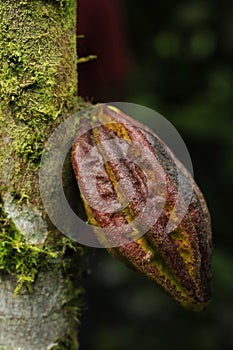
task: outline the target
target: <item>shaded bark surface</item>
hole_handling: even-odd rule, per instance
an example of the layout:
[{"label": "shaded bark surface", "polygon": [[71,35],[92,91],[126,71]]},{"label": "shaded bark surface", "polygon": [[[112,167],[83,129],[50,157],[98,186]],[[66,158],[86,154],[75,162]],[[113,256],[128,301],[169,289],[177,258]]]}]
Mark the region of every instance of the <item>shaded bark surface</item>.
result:
[{"label": "shaded bark surface", "polygon": [[[8,266],[5,257],[8,253],[3,243],[14,236],[14,231],[21,235],[23,240],[28,246],[33,245],[44,251],[48,240],[55,250],[59,233],[51,225],[43,209],[40,196],[38,173],[44,144],[56,125],[74,111],[77,107],[76,40],[76,0],[0,0],[0,164],[0,180],[1,200],[4,216],[0,223],[4,222],[5,218],[10,222],[10,229],[2,224],[0,231],[0,350],[21,349],[25,350],[66,349],[78,349],[76,320],[78,308],[77,304],[73,299],[77,289],[75,282],[63,273],[63,253],[57,249],[60,259],[56,259],[56,268],[41,271],[39,266],[35,267],[40,271],[34,282],[31,294],[24,286],[17,296],[12,297],[18,282],[17,273],[7,273],[13,268]],[[12,244],[11,248],[13,252],[21,249]],[[19,268],[16,261],[15,270]]]},{"label": "shaded bark surface", "polygon": [[29,350],[35,349],[39,350],[50,349],[56,345],[56,339],[60,338],[60,335],[65,335],[68,329],[71,327],[70,320],[66,318],[61,309],[64,301],[63,297],[67,287],[60,273],[52,271],[40,275],[36,283],[32,294],[28,294],[26,290],[22,290],[21,293],[14,298],[12,296],[14,292],[16,281],[14,277],[4,276],[0,276],[0,350],[18,349]]}]

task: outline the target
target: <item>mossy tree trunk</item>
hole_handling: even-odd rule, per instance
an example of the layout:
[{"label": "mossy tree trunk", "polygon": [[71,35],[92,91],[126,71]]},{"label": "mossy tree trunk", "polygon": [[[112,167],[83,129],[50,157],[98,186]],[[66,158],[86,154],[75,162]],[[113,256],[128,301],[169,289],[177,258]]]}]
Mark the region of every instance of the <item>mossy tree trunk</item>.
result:
[{"label": "mossy tree trunk", "polygon": [[77,315],[79,308],[77,296],[80,290],[76,278],[79,273],[77,264],[84,250],[62,236],[50,223],[43,209],[39,192],[38,171],[45,141],[57,124],[77,109],[76,42],[76,0],[0,0],[0,126],[1,130],[0,145],[0,178],[1,192],[0,215],[0,349],[42,350],[47,349],[77,349]]}]

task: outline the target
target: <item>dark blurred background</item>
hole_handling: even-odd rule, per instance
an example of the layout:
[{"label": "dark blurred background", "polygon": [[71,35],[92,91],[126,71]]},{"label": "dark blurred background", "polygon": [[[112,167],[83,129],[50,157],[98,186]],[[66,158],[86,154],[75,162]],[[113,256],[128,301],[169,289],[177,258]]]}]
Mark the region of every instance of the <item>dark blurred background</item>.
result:
[{"label": "dark blurred background", "polygon": [[85,38],[79,40],[79,55],[97,54],[98,58],[95,62],[85,63],[79,66],[80,95],[94,102],[124,101],[137,103],[154,109],[166,117],[177,129],[183,138],[189,150],[193,162],[194,176],[205,196],[212,216],[214,250],[213,255],[213,297],[206,311],[199,313],[186,311],[150,281],[127,268],[107,254],[105,250],[90,250],[91,273],[84,280],[87,289],[86,302],[88,308],[83,314],[80,338],[81,350],[155,350],[177,349],[182,350],[222,350],[233,349],[233,285],[232,228],[233,216],[232,209],[233,187],[233,1],[225,0],[196,1],[182,0],[178,1],[100,0],[79,0],[78,34],[84,34]]}]

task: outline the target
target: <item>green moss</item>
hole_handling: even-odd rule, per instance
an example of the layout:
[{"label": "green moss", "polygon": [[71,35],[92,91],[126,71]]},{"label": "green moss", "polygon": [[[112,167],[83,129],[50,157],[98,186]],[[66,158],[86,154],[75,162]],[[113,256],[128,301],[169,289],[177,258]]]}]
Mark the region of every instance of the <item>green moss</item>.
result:
[{"label": "green moss", "polygon": [[81,57],[79,58],[77,63],[79,64],[84,63],[86,63],[96,59],[98,57],[95,55],[89,55],[85,57]]},{"label": "green moss", "polygon": [[[39,192],[39,173],[40,161],[46,141],[58,124],[78,109],[77,86],[76,27],[76,0],[0,0],[0,127],[1,131],[0,138],[0,274],[16,276],[17,282],[14,294],[25,292],[33,292],[33,287],[38,275],[45,274],[49,271],[59,272],[57,276],[63,276],[62,281],[65,285],[62,294],[61,312],[70,323],[71,327],[66,331],[67,335],[61,334],[62,339],[58,340],[55,349],[76,349],[78,345],[76,339],[77,327],[76,323],[81,305],[80,296],[82,289],[79,285],[79,277],[82,272],[81,265],[84,249],[57,231],[46,218]],[[24,207],[33,215],[33,211],[41,217],[47,225],[46,240],[40,245],[32,244],[20,230],[15,220],[9,218],[6,206],[6,200],[8,196],[13,197],[14,203],[17,207],[15,212],[21,214]]]},{"label": "green moss", "polygon": [[31,245],[26,243],[21,233],[17,229],[14,224],[4,213],[2,203],[0,203],[0,225],[1,229],[0,234],[0,270],[10,274],[17,276],[17,285],[15,291],[15,296],[24,284],[30,292],[31,291],[32,285],[38,272],[49,268],[49,266],[58,256],[58,252],[48,248],[49,247],[41,248],[35,245]]},{"label": "green moss", "polygon": [[[1,179],[1,192],[6,188],[12,192],[26,192],[35,202],[39,203],[37,173],[45,141],[59,122],[69,114],[74,112],[77,107],[77,78],[76,69],[77,65],[76,48],[76,0],[50,1],[41,0],[19,1],[7,0],[0,3],[0,59],[1,63],[0,72],[0,125],[3,138],[5,135],[5,143],[1,139],[0,160],[1,173],[7,171],[7,183]],[[11,167],[7,164],[12,158]]]},{"label": "green moss", "polygon": [[15,291],[15,296],[21,289],[24,285],[30,293],[32,291],[32,287],[38,273],[50,269],[62,269],[65,280],[68,285],[67,291],[64,297],[64,302],[74,302],[82,290],[82,289],[78,287],[76,279],[81,273],[81,260],[85,250],[75,242],[64,236],[58,233],[54,233],[49,236],[43,248],[33,244],[27,244],[22,234],[15,226],[11,219],[8,218],[4,212],[2,203],[0,203],[0,271],[16,276],[17,276],[17,285]]},{"label": "green moss", "polygon": [[74,339],[72,339],[69,335],[65,336],[64,336],[63,339],[57,339],[56,344],[49,350],[76,350],[78,347],[77,341],[76,343],[74,343]]},{"label": "green moss", "polygon": [[[0,126],[1,130],[0,143],[0,185],[2,201],[7,193],[13,195],[19,206],[24,203],[43,212],[39,191],[38,172],[41,157],[46,140],[58,123],[78,108],[77,97],[77,68],[76,45],[76,0],[31,0],[25,1],[6,0],[0,2],[0,106]],[[4,212],[1,202],[0,213],[0,271],[18,276],[17,293],[24,284],[30,289],[38,273],[49,268],[63,268],[64,275],[70,260],[66,255],[67,249],[80,257],[83,250],[77,244],[70,241],[52,228],[45,245],[41,247],[26,243],[23,235]],[[70,277],[65,278],[70,282]]]}]

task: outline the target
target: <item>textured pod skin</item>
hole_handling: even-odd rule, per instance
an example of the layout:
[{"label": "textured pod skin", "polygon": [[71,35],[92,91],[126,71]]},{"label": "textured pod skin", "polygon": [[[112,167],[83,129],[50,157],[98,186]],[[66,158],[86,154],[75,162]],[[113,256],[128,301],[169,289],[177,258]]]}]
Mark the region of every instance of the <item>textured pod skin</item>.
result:
[{"label": "textured pod skin", "polygon": [[[117,228],[125,221],[130,223],[133,217],[137,215],[137,210],[146,196],[146,181],[139,169],[134,168],[122,160],[109,162],[97,180],[97,188],[93,190],[88,182],[88,174],[80,174],[80,163],[91,148],[97,145],[101,157],[110,156],[114,150],[105,149],[100,143],[104,140],[109,140],[114,136],[127,142],[136,141],[153,153],[154,159],[160,162],[166,176],[166,201],[159,218],[142,237],[114,248],[107,248],[112,255],[141,272],[151,279],[155,281],[168,292],[182,305],[195,311],[202,311],[206,306],[210,298],[211,290],[211,253],[212,249],[210,216],[202,193],[190,175],[184,167],[175,157],[170,150],[151,130],[124,114],[114,107],[103,104],[95,106],[95,113],[81,119],[77,136],[73,144],[72,157],[72,162],[78,184],[80,188],[87,215],[90,223],[97,227],[110,227],[117,246]],[[86,198],[91,197],[96,189],[106,200],[123,201],[124,193],[117,192],[117,182],[121,176],[133,182],[134,200],[124,211],[119,211],[114,215],[98,210],[98,204],[90,206]],[[167,233],[166,227],[175,204],[178,191],[177,166],[185,181],[191,183],[193,190],[192,197],[187,210],[182,220],[172,232]],[[109,238],[97,235],[99,240],[104,242]],[[152,180],[156,186],[156,180],[151,172]],[[156,213],[149,213],[151,217]],[[93,170],[90,163],[90,172]],[[138,231],[138,227],[132,229]]]}]

